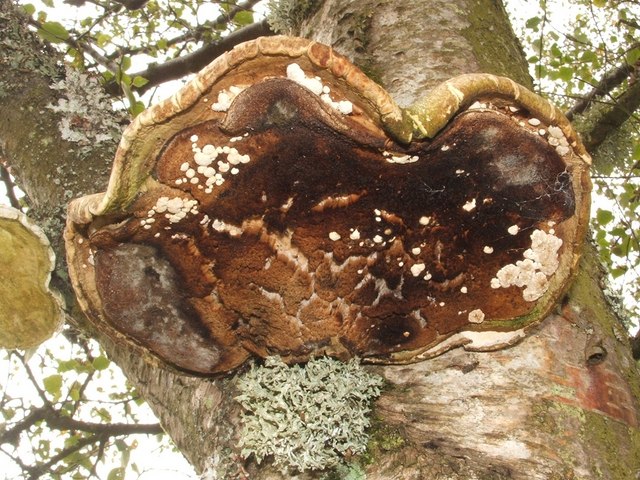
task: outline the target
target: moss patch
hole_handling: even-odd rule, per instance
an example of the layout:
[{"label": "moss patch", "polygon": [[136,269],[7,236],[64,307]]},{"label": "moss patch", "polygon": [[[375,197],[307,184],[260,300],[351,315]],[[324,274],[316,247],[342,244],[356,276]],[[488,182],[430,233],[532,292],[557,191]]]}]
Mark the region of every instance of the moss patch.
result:
[{"label": "moss patch", "polygon": [[612,419],[603,414],[586,410],[575,406],[549,400],[541,403],[534,410],[533,421],[537,430],[560,439],[564,432],[564,441],[558,441],[554,448],[567,470],[552,479],[568,479],[577,478],[573,472],[577,466],[576,444],[584,451],[582,456],[589,461],[590,479],[615,480],[628,480],[632,473],[640,472],[640,430],[628,426]]},{"label": "moss patch", "polygon": [[376,463],[376,459],[383,453],[396,451],[401,449],[407,444],[399,429],[390,426],[384,423],[380,418],[377,417],[372,420],[372,426],[369,432],[369,439],[366,450],[361,457],[364,464],[368,465]]},{"label": "moss patch", "polygon": [[[534,85],[527,69],[527,62],[522,49],[513,31],[506,12],[501,2],[493,0],[476,0],[469,3],[468,19],[471,25],[462,32],[464,36],[472,46],[474,54],[483,72],[506,76],[530,89]],[[513,42],[505,43],[505,38],[512,38]]]}]

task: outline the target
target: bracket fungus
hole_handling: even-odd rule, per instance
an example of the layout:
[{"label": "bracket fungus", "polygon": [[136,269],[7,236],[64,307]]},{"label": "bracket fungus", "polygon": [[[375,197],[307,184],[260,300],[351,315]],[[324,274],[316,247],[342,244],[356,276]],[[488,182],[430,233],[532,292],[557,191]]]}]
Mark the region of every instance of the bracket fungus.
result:
[{"label": "bracket fungus", "polygon": [[50,276],[55,264],[55,255],[44,232],[34,224],[19,210],[5,206],[0,206],[0,270],[2,274],[0,281],[0,348],[13,349],[26,349],[38,346],[60,329],[64,318],[61,306],[61,297],[49,289]]},{"label": "bracket fungus", "polygon": [[242,44],[214,61],[172,97],[144,111],[124,133],[106,192],[72,201],[65,235],[72,281],[85,311],[96,324],[180,370],[206,375],[230,371],[252,356],[280,355],[286,362],[303,361],[320,353],[345,358],[357,356],[371,362],[394,363],[418,361],[456,346],[486,351],[514,343],[551,310],[566,289],[575,270],[588,217],[590,185],[588,173],[590,159],[566,118],[551,104],[508,79],[485,74],[466,75],[446,81],[409,109],[400,109],[387,93],[348,61],[324,45],[298,38],[270,37]]}]

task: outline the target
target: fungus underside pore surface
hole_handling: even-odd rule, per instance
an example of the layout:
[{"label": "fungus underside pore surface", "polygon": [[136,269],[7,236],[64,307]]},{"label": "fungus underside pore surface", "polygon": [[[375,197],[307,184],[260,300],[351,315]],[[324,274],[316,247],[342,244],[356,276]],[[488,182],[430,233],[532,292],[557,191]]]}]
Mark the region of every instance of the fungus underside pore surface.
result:
[{"label": "fungus underside pore surface", "polygon": [[323,99],[287,77],[283,66],[282,78],[267,78],[231,91],[214,88],[200,99],[211,112],[210,119],[200,118],[165,142],[152,175],[159,183],[138,197],[129,214],[106,226],[102,221],[74,241],[87,244],[81,268],[95,268],[95,284],[104,314],[112,325],[178,368],[204,374],[229,371],[251,356],[281,355],[287,361],[303,360],[320,351],[346,358],[353,356],[383,361],[400,352],[420,352],[463,330],[516,329],[551,285],[559,259],[569,246],[561,240],[566,233],[572,241],[576,204],[575,183],[565,158],[572,153],[562,133],[499,99],[485,99],[457,115],[436,138],[401,146],[362,122],[363,108],[336,108],[344,98],[332,89]]}]

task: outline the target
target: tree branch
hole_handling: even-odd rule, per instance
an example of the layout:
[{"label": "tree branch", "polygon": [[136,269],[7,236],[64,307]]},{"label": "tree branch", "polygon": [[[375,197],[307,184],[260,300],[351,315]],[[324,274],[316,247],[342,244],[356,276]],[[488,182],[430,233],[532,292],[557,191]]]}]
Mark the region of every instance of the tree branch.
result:
[{"label": "tree branch", "polygon": [[105,424],[81,421],[62,415],[58,412],[54,412],[54,415],[46,418],[47,425],[51,428],[59,430],[71,430],[97,434],[103,434],[109,437],[136,434],[147,434],[152,435],[165,433],[159,423],[151,424],[137,424],[117,423]]},{"label": "tree branch", "polygon": [[38,422],[45,419],[49,410],[47,407],[41,407],[31,411],[28,415],[18,422],[11,428],[3,432],[0,436],[0,444],[10,444],[14,446],[17,446],[20,434],[25,431]]},{"label": "tree branch", "polygon": [[611,134],[633,115],[636,110],[640,107],[640,82],[636,82],[629,86],[625,92],[615,99],[615,103],[605,107],[596,113],[598,118],[588,130],[584,131],[580,131],[585,146],[587,150],[592,151],[596,148]]},{"label": "tree branch", "polygon": [[585,112],[596,98],[601,97],[611,92],[614,88],[618,86],[634,72],[637,67],[625,63],[605,73],[601,80],[592,89],[589,93],[575,103],[572,108],[568,110],[565,114],[570,121],[576,115]]},{"label": "tree branch", "polygon": [[[141,87],[132,86],[132,90],[142,94],[153,87],[170,80],[179,79],[190,73],[196,73],[217,57],[241,43],[263,36],[274,35],[266,20],[264,20],[240,29],[232,33],[226,37],[216,42],[208,44],[191,53],[166,62],[162,64],[152,64],[146,70],[132,73],[132,77],[141,76],[149,81]],[[105,87],[108,93],[115,95],[119,94],[120,87],[115,81],[111,81]]]},{"label": "tree branch", "polygon": [[100,435],[93,435],[89,437],[80,439],[77,443],[60,451],[59,453],[53,456],[46,462],[27,468],[28,475],[28,480],[36,480],[49,471],[51,467],[65,458],[87,446],[96,443],[104,438]]},{"label": "tree branch", "polygon": [[[228,12],[223,13],[213,20],[199,25],[188,32],[167,40],[166,45],[170,47],[183,42],[194,41],[199,41],[205,32],[226,27],[231,20],[239,13],[243,11],[249,11],[260,0],[246,0],[244,3],[238,4]],[[141,47],[134,49],[126,49],[115,52],[107,57],[114,58],[123,54],[128,54],[145,53],[149,47]]]}]

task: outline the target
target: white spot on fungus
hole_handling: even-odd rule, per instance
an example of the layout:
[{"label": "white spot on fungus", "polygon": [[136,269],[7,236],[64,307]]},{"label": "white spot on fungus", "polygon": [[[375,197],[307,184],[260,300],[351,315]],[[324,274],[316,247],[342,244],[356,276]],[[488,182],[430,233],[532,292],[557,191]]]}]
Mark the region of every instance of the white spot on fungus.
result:
[{"label": "white spot on fungus", "polygon": [[485,317],[485,315],[483,311],[479,309],[478,309],[471,311],[468,316],[468,321],[471,323],[476,323],[478,324],[483,322]]},{"label": "white spot on fungus", "polygon": [[335,101],[329,96],[330,89],[322,84],[320,77],[308,77],[299,65],[294,63],[288,65],[286,70],[287,78],[302,86],[321,98],[322,101],[342,114],[347,115],[351,114],[353,110],[353,104],[348,100]]},{"label": "white spot on fungus", "polygon": [[402,155],[395,155],[389,152],[384,151],[383,154],[386,158],[386,161],[390,163],[401,164],[408,164],[417,162],[420,158],[418,156]]},{"label": "white spot on fungus", "polygon": [[420,216],[419,223],[420,225],[425,226],[429,224],[431,219],[431,218],[426,216],[422,216],[421,218]]},{"label": "white spot on fungus", "polygon": [[548,289],[548,278],[555,273],[559,265],[558,252],[562,244],[562,240],[554,235],[540,230],[535,230],[531,235],[531,248],[526,250],[523,255],[525,259],[517,261],[515,265],[511,264],[506,265],[499,270],[491,281],[491,288],[506,288],[512,286],[523,288],[523,298],[527,301],[534,301],[541,297]]},{"label": "white spot on fungus", "polygon": [[421,251],[421,248],[419,247],[414,247],[413,249],[412,247],[411,253],[415,255],[419,255]]},{"label": "white spot on fungus", "polygon": [[483,251],[485,254],[489,254],[493,253],[494,250],[493,247],[489,246],[484,246]]},{"label": "white spot on fungus", "polygon": [[475,198],[471,200],[466,202],[462,207],[464,211],[470,212],[476,208],[476,200]]},{"label": "white spot on fungus", "polygon": [[517,235],[520,229],[519,226],[514,224],[515,225],[510,226],[507,230],[510,235]]},{"label": "white spot on fungus", "polygon": [[359,229],[354,229],[350,234],[350,239],[353,240],[359,240],[360,238],[360,232],[357,230]]},{"label": "white spot on fungus", "polygon": [[413,276],[416,277],[420,275],[425,269],[425,264],[423,263],[416,263],[410,269]]},{"label": "white spot on fungus", "polygon": [[227,90],[223,90],[218,93],[217,101],[211,105],[211,109],[218,112],[226,112],[235,98],[244,88],[236,86],[232,86]]},{"label": "white spot on fungus", "polygon": [[468,107],[469,110],[478,109],[486,109],[487,107],[487,105],[478,101],[477,101]]},{"label": "white spot on fungus", "polygon": [[532,126],[539,126],[541,123],[539,119],[535,118],[530,118],[528,121],[528,123]]},{"label": "white spot on fungus", "polygon": [[170,199],[167,197],[159,197],[153,208],[153,210],[159,213],[168,212],[164,215],[169,221],[171,223],[176,223],[185,218],[188,213],[196,214],[198,212],[196,200],[190,200],[177,197]]},{"label": "white spot on fungus", "polygon": [[464,286],[460,288],[460,292],[464,294],[468,293],[468,290],[466,286]]},{"label": "white spot on fungus", "polygon": [[560,127],[554,126],[548,126],[548,131],[551,137],[558,138],[556,139],[564,138],[564,135]]},{"label": "white spot on fungus", "polygon": [[341,236],[337,232],[333,231],[329,233],[329,236],[330,240],[335,241],[340,240]]}]

